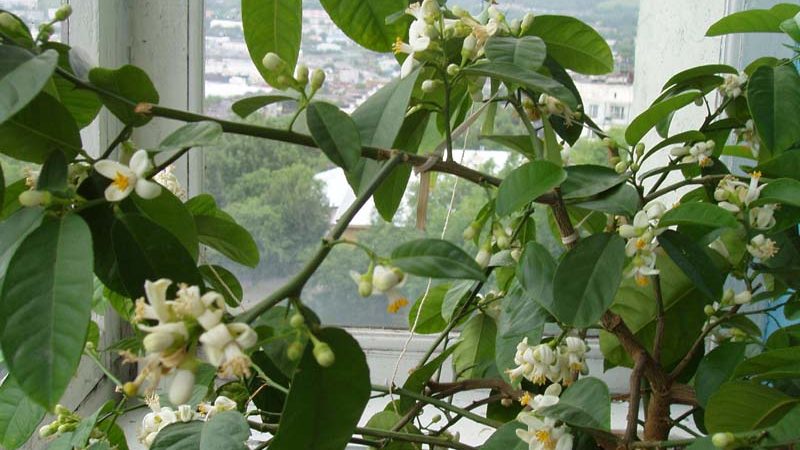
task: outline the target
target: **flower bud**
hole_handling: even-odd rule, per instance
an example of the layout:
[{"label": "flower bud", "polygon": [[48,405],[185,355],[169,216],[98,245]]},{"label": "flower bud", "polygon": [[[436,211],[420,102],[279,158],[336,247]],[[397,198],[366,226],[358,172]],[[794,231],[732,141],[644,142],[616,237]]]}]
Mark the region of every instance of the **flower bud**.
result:
[{"label": "flower bud", "polygon": [[286,66],[285,61],[279,56],[276,53],[270,52],[263,57],[262,62],[263,66],[270,72],[280,72],[284,70]]},{"label": "flower bud", "polygon": [[147,353],[159,353],[171,347],[175,342],[175,337],[172,333],[164,332],[154,332],[145,336],[143,340],[143,346]]},{"label": "flower bud", "polygon": [[614,156],[609,158],[609,162],[611,165],[615,165],[621,161],[620,157],[616,156]]},{"label": "flower bud", "polygon": [[169,400],[174,405],[179,405],[187,403],[190,399],[194,385],[195,375],[191,370],[183,369],[177,369],[169,389]]},{"label": "flower bud", "polygon": [[635,172],[639,170],[640,167],[638,163],[635,162],[630,165],[630,167],[631,171]]},{"label": "flower bud", "polygon": [[520,19],[514,19],[510,24],[510,28],[511,34],[516,36],[520,34],[521,30],[521,27],[522,23]]},{"label": "flower bud", "polygon": [[635,146],[635,151],[636,155],[640,157],[644,154],[645,148],[645,144],[641,142]]},{"label": "flower bud", "polygon": [[303,344],[299,341],[295,341],[290,344],[287,349],[287,358],[292,361],[296,361],[300,359],[303,354],[304,348]]},{"label": "flower bud", "polygon": [[502,235],[498,237],[497,236],[496,241],[497,247],[501,250],[505,250],[509,248],[510,248],[511,243],[510,238],[506,235]]},{"label": "flower bud", "polygon": [[179,421],[185,423],[192,421],[195,417],[195,413],[191,406],[187,404],[183,404],[178,406],[176,415]]},{"label": "flower bud", "polygon": [[276,84],[275,87],[282,90],[285,89],[291,85],[293,79],[291,77],[284,75],[279,75],[276,80]]},{"label": "flower bud", "polygon": [[366,298],[372,295],[373,289],[373,285],[371,280],[368,276],[363,276],[361,280],[359,281],[358,286],[358,292],[360,296]]},{"label": "flower bud", "polygon": [[68,423],[64,424],[58,425],[57,432],[62,434],[74,431],[76,428],[76,423]]},{"label": "flower bud", "polygon": [[621,161],[615,165],[615,171],[620,174],[625,173],[628,168],[628,163],[625,161]]},{"label": "flower bud", "polygon": [[513,404],[514,403],[512,399],[506,397],[501,400],[501,405],[505,407],[511,407]]},{"label": "flower bud", "polygon": [[326,76],[324,71],[320,69],[314,69],[311,75],[311,79],[310,84],[312,90],[315,91],[321,88],[324,83]]},{"label": "flower bud", "polygon": [[436,423],[440,422],[442,418],[442,416],[438,414],[435,414],[431,419],[431,423],[435,424]]},{"label": "flower bud", "polygon": [[704,98],[702,95],[698,95],[694,100],[694,104],[697,106],[703,106],[704,104]]},{"label": "flower bud", "polygon": [[434,93],[442,84],[442,82],[438,80],[433,80],[429,79],[422,82],[421,88],[424,93]]},{"label": "flower bud", "polygon": [[735,296],[735,294],[733,290],[729,288],[724,291],[722,299],[722,304],[730,304],[733,300]]},{"label": "flower bud", "polygon": [[726,448],[731,445],[735,442],[735,437],[732,433],[728,432],[722,433],[715,433],[712,437],[712,442],[715,447],[720,448]]},{"label": "flower bud", "polygon": [[32,207],[49,204],[52,198],[51,194],[47,191],[29,190],[21,193],[18,198],[20,204],[24,207]]},{"label": "flower bud", "polygon": [[455,64],[451,64],[447,67],[446,71],[449,76],[456,76],[460,71],[460,67]]},{"label": "flower bud", "polygon": [[51,35],[55,32],[54,26],[48,23],[44,23],[39,25],[39,32],[43,40],[48,40]]},{"label": "flower bud", "polygon": [[455,5],[451,8],[451,12],[456,16],[461,18],[470,16],[470,14],[467,10],[460,6],[456,5]]},{"label": "flower bud", "polygon": [[61,417],[70,416],[72,415],[72,411],[64,406],[60,404],[57,404],[54,409],[54,413],[58,416]]},{"label": "flower bud", "polygon": [[69,4],[65,4],[57,9],[54,15],[55,20],[59,21],[63,21],[70,17],[72,13],[72,8]]},{"label": "flower bud", "polygon": [[138,394],[139,385],[133,382],[127,382],[123,384],[122,389],[122,391],[126,397],[134,397]]},{"label": "flower bud", "polygon": [[483,245],[480,249],[475,258],[477,264],[482,268],[487,268],[490,262],[492,254],[490,245]]},{"label": "flower bud", "polygon": [[740,293],[735,295],[733,299],[734,303],[738,305],[741,305],[749,303],[752,299],[752,295],[750,291],[746,290]]},{"label": "flower bud", "polygon": [[530,29],[533,24],[535,18],[534,14],[529,12],[525,14],[522,20],[521,29],[521,33],[525,33]]},{"label": "flower bud", "polygon": [[480,231],[480,225],[476,222],[472,222],[469,227],[465,229],[462,235],[464,240],[468,241],[474,239],[475,235],[476,237]]},{"label": "flower bud", "polygon": [[335,361],[335,356],[329,345],[323,342],[316,342],[313,350],[313,354],[316,360],[319,365],[325,368],[329,367],[333,365]]},{"label": "flower bud", "polygon": [[39,435],[42,439],[50,436],[54,434],[58,431],[58,426],[59,426],[57,422],[54,422],[43,426],[39,428]]},{"label": "flower bud", "polygon": [[302,86],[306,86],[309,81],[309,71],[308,67],[304,64],[298,64],[295,70],[294,77],[297,82]]},{"label": "flower bud", "polygon": [[305,322],[303,315],[299,313],[295,313],[291,318],[290,321],[290,325],[294,328],[300,328],[304,326]]},{"label": "flower bud", "polygon": [[514,261],[519,262],[520,259],[522,254],[522,249],[520,248],[513,248],[515,249],[511,250],[510,255]]},{"label": "flower bud", "polygon": [[467,60],[471,60],[475,56],[475,52],[477,45],[477,39],[474,34],[469,34],[464,40],[462,47],[461,54],[463,59]]},{"label": "flower bud", "polygon": [[716,312],[715,308],[711,305],[706,305],[704,308],[704,312],[708,317],[713,316]]}]

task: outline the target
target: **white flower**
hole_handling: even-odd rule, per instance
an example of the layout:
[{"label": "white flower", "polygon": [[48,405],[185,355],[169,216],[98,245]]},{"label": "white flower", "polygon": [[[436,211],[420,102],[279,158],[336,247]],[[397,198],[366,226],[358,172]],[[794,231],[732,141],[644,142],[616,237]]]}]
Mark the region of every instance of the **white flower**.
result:
[{"label": "white flower", "polygon": [[405,279],[405,274],[399,269],[392,267],[380,265],[377,265],[374,270],[373,275],[373,285],[375,289],[382,293],[384,293],[397,287],[401,287]]},{"label": "white flower", "polygon": [[149,448],[155,439],[159,431],[168,425],[177,421],[177,417],[174,411],[168,407],[160,407],[157,396],[147,401],[152,411],[143,418],[141,427],[138,434],[138,438],[140,442]]},{"label": "white flower", "polygon": [[105,198],[111,202],[123,201],[134,189],[138,195],[145,199],[151,199],[157,197],[160,193],[160,185],[144,178],[152,167],[145,149],[139,149],[131,158],[129,166],[110,160],[102,160],[94,164],[95,170],[101,175],[113,181],[105,191]]},{"label": "white flower", "polygon": [[179,406],[178,405],[177,418],[180,422],[186,423],[198,418],[197,413],[192,409],[191,405],[183,404]]},{"label": "white flower", "polygon": [[648,277],[660,274],[659,269],[656,269],[656,254],[653,252],[645,252],[634,257],[631,265],[626,275],[628,277],[633,277],[639,286],[646,286],[648,283]]},{"label": "white flower", "polygon": [[482,268],[486,268],[490,263],[492,255],[491,249],[484,246],[480,248],[475,258],[476,263]]},{"label": "white flower", "polygon": [[774,216],[774,214],[778,207],[778,204],[767,204],[757,207],[752,207],[749,211],[749,218],[750,226],[757,229],[765,230],[773,227],[776,223]]},{"label": "white flower", "polygon": [[409,27],[409,43],[404,43],[400,37],[398,37],[392,47],[394,53],[397,54],[403,53],[408,55],[401,66],[401,78],[404,78],[410,74],[418,63],[416,58],[416,54],[427,50],[431,44],[431,39],[426,33],[427,24],[423,21],[419,20],[414,20]]},{"label": "white flower", "polygon": [[724,96],[734,98],[739,97],[742,93],[742,87],[747,81],[747,74],[730,74],[725,76],[724,82],[719,88],[720,93]]},{"label": "white flower", "polygon": [[526,413],[522,413],[518,416],[518,420],[527,426],[529,430],[517,429],[516,433],[518,437],[529,445],[529,450],[571,450],[573,446],[573,437],[568,431],[565,425],[557,426],[555,419],[549,418],[541,419],[534,414]]},{"label": "white flower", "polygon": [[236,402],[229,398],[224,396],[218,396],[215,400],[213,406],[204,403],[199,406],[200,411],[205,414],[206,420],[210,420],[213,416],[219,413],[227,411],[232,411],[237,409],[237,405]]},{"label": "white flower", "polygon": [[169,392],[169,400],[174,405],[180,405],[189,401],[194,387],[195,375],[191,370],[183,369],[177,369],[170,385]]},{"label": "white flower", "polygon": [[752,298],[752,294],[750,291],[746,290],[739,293],[734,296],[733,301],[735,304],[740,305],[746,304],[751,302]]},{"label": "white flower", "polygon": [[148,303],[145,303],[143,298],[136,301],[135,320],[137,322],[144,320],[156,320],[162,323],[170,322],[171,318],[169,307],[166,297],[167,291],[172,282],[167,279],[160,279],[154,282],[146,280],[144,287],[145,293]]},{"label": "white flower", "polygon": [[251,359],[241,350],[254,346],[257,341],[257,335],[247,324],[241,323],[224,324],[220,323],[200,336],[199,340],[202,344],[206,357],[211,364],[219,368],[220,374],[225,377],[240,377],[250,374]]},{"label": "white flower", "polygon": [[565,337],[565,344],[562,351],[567,355],[569,368],[576,372],[580,372],[585,367],[585,356],[587,352],[587,347],[585,342],[581,339],[577,337],[570,337]]},{"label": "white flower", "polygon": [[562,390],[561,385],[555,382],[546,388],[544,394],[536,395],[528,404],[531,408],[533,412],[537,412],[540,409],[557,404]]},{"label": "white flower", "polygon": [[153,177],[154,181],[164,187],[174,195],[182,200],[186,200],[187,193],[182,187],[177,177],[174,172],[174,165],[170,165],[158,173]]},{"label": "white flower", "polygon": [[656,220],[660,219],[667,210],[666,206],[661,202],[656,200],[649,203],[643,208],[646,213],[649,220]]},{"label": "white flower", "polygon": [[753,257],[763,261],[770,259],[778,253],[779,249],[775,242],[771,239],[767,238],[762,234],[759,234],[751,239],[750,242],[747,246],[748,251]]},{"label": "white flower", "polygon": [[[695,144],[685,152],[686,147],[683,147],[681,151],[683,154],[682,163],[692,163],[696,162],[700,167],[707,167],[713,165],[713,159],[710,157],[713,155],[713,151],[715,147],[715,143],[712,139],[705,142],[699,142]],[[673,156],[678,156],[674,152]]]}]

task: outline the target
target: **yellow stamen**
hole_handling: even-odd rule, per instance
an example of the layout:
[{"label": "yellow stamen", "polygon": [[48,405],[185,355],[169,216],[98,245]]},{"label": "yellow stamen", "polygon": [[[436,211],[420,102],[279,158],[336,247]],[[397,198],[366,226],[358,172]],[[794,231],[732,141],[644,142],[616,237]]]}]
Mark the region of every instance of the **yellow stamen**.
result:
[{"label": "yellow stamen", "polygon": [[751,177],[755,179],[760,179],[762,175],[763,174],[759,171],[755,171],[751,173]]},{"label": "yellow stamen", "polygon": [[644,239],[640,238],[638,238],[636,242],[636,248],[640,250],[644,249],[647,245],[647,243]]},{"label": "yellow stamen", "polygon": [[401,50],[404,43],[401,37],[397,36],[395,41],[392,45],[392,49],[394,54],[398,54],[402,52]]},{"label": "yellow stamen", "polygon": [[555,449],[555,444],[552,439],[549,432],[547,430],[539,429],[534,434],[536,440],[543,444],[545,448],[550,449]]},{"label": "yellow stamen", "polygon": [[643,287],[648,285],[649,283],[649,278],[646,276],[639,274],[638,273],[635,277],[636,284]]},{"label": "yellow stamen", "polygon": [[393,301],[387,306],[387,312],[391,314],[395,314],[402,308],[408,305],[409,301],[405,298],[400,298]]},{"label": "yellow stamen", "polygon": [[520,397],[519,402],[522,406],[528,406],[532,399],[530,393],[526,391],[525,391],[523,395]]},{"label": "yellow stamen", "polygon": [[116,172],[116,174],[112,182],[112,184],[116,186],[119,191],[125,191],[129,187],[130,183],[130,178],[120,172]]}]

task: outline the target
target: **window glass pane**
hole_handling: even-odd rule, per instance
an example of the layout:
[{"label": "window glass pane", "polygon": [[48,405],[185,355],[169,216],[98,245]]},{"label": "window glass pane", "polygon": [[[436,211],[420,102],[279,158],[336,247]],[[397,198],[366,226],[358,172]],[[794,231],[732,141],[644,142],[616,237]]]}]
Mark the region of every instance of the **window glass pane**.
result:
[{"label": "window glass pane", "polygon": [[[321,238],[355,198],[342,173],[317,151],[287,144],[228,135],[221,146],[205,151],[205,190],[216,196],[220,206],[252,232],[263,254],[258,268],[230,267],[244,284],[246,302],[259,300],[284,283],[301,268],[318,246]],[[589,114],[603,129],[612,129],[614,135],[621,135],[630,113],[632,98],[633,47],[639,0],[594,1],[580,0],[553,2],[516,0],[501,3],[510,20],[532,10],[539,14],[572,14],[588,22],[606,37],[614,50],[617,70],[612,74],[600,77],[574,76]],[[301,62],[325,70],[328,78],[319,97],[351,113],[370,94],[399,74],[399,65],[391,54],[375,54],[356,45],[335,27],[317,1],[306,1],[304,7]],[[440,237],[447,221],[446,238],[460,243],[462,233],[488,198],[485,188],[443,175],[433,179],[425,232],[416,229],[419,177],[413,175],[398,215],[390,225],[379,217],[371,201],[354,220],[345,236],[370,247],[385,256],[399,243],[421,237]],[[240,0],[206,0],[205,29],[205,111],[216,116],[232,118],[231,104],[243,97],[270,91],[250,59],[242,36]],[[365,272],[369,259],[354,246],[337,246],[303,292],[303,299],[329,324],[407,328],[408,306],[396,314],[387,314],[387,299],[379,297],[360,298],[349,271]],[[500,176],[522,163],[520,154],[507,152],[491,141],[480,137],[480,120],[467,134],[456,139],[456,159],[471,167]],[[608,152],[599,139],[591,137],[588,130],[571,151],[570,158],[572,164],[608,164]],[[245,120],[286,128],[296,110],[291,102],[270,105]],[[524,134],[524,127],[511,111],[500,108],[494,134]],[[412,276],[401,290],[411,303],[426,290],[427,280]],[[544,212],[536,215],[537,232],[544,243],[557,248]],[[429,152],[441,139],[432,120],[421,149]],[[481,4],[477,0],[459,2],[477,12]],[[478,251],[471,241],[462,245],[472,255]],[[304,131],[303,116],[294,124],[295,131]],[[223,260],[210,253],[207,258],[216,262]]]}]

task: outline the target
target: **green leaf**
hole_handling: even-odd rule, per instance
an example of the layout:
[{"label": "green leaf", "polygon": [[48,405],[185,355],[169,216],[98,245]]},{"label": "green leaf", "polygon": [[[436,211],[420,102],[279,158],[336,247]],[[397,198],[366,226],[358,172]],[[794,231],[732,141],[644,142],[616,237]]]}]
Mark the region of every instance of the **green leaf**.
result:
[{"label": "green leaf", "polygon": [[199,269],[202,276],[213,290],[223,295],[227,304],[232,307],[236,307],[240,306],[244,295],[242,286],[233,273],[221,266],[217,265],[201,265]]},{"label": "green leaf", "polygon": [[[447,326],[447,322],[443,318],[441,312],[443,300],[450,287],[450,284],[443,284],[431,288],[425,296],[425,292],[416,301],[409,312],[408,318],[409,330],[419,334],[432,334],[440,332]],[[420,314],[420,307],[422,309]]]},{"label": "green leaf", "polygon": [[0,304],[0,317],[1,325],[0,344],[10,371],[28,397],[43,406],[51,408],[58,402],[78,366],[90,317],[93,288],[91,237],[89,229],[78,215],[67,215],[59,219],[48,219],[24,239],[10,261],[3,286]]},{"label": "green leaf", "polygon": [[65,191],[67,187],[67,182],[68,168],[66,159],[62,152],[53,152],[47,159],[41,169],[37,182],[36,189],[44,191],[59,192]]},{"label": "green leaf", "polygon": [[550,95],[558,99],[575,111],[577,108],[577,100],[571,91],[566,87],[553,79],[534,71],[525,69],[514,64],[506,62],[499,62],[481,61],[466,67],[460,72],[469,75],[486,76],[503,82],[509,84],[514,84],[533,91]]},{"label": "green leaf", "polygon": [[133,104],[118,99],[109,95],[100,94],[102,102],[117,118],[125,124],[137,127],[147,124],[152,116],[145,114],[138,114],[134,110],[138,103],[146,103],[157,104],[159,100],[159,95],[148,75],[140,68],[130,65],[124,65],[118,69],[94,68],[89,73],[89,79],[91,83],[103,89],[126,99]]},{"label": "green leaf", "polygon": [[156,450],[212,450],[221,449],[244,450],[248,448],[245,442],[250,438],[250,429],[243,415],[236,411],[225,411],[214,415],[208,422],[194,421],[185,423],[179,422],[168,425],[159,432],[149,449]]},{"label": "green leaf", "polygon": [[0,152],[5,154],[15,159],[39,164],[44,162],[53,151],[62,151],[68,160],[72,160],[81,148],[81,140],[78,127],[68,110],[51,96],[45,93],[41,93],[16,114],[0,126]]},{"label": "green leaf", "polygon": [[189,285],[202,285],[202,278],[192,257],[179,241],[169,232],[146,217],[136,214],[124,214],[112,223],[111,238],[114,252],[116,269],[129,299],[144,296],[144,281],[166,278],[176,283],[185,283]]},{"label": "green leaf", "polygon": [[[370,418],[366,425],[367,428],[391,431],[399,431],[404,433],[417,434],[421,434],[412,423],[408,423],[398,430],[393,429],[395,425],[401,421],[401,416],[392,410],[385,410],[379,412]],[[421,450],[421,444],[417,444],[397,439],[399,440],[391,440],[380,448],[382,449],[389,450]],[[370,449],[374,449],[372,446]]]},{"label": "green leaf", "polygon": [[527,70],[536,71],[541,67],[547,55],[547,48],[543,40],[538,37],[532,36],[524,36],[520,38],[493,36],[487,40],[484,48],[487,58],[493,62],[511,63]]},{"label": "green leaf", "polygon": [[[448,347],[433,359],[421,367],[415,369],[409,376],[403,386],[404,389],[422,394],[427,383],[434,375],[455,350],[460,343],[456,343]],[[405,396],[401,396],[399,402],[399,409],[401,413],[405,413],[413,407],[416,402],[415,399]]]},{"label": "green leaf", "polygon": [[453,361],[454,371],[458,379],[481,378],[494,365],[495,355],[495,345],[497,328],[493,319],[487,315],[482,313],[474,316],[466,323],[461,333],[458,347],[453,354]]},{"label": "green leaf", "polygon": [[800,349],[796,346],[767,351],[746,360],[737,366],[734,375],[736,377],[746,377],[753,381],[774,380],[787,378],[791,379],[800,378]]},{"label": "green leaf", "polygon": [[792,65],[783,65],[777,67],[763,66],[759,67],[748,81],[747,93],[750,110],[756,129],[765,146],[777,155],[800,141],[800,116],[797,112],[797,106],[800,102],[800,76]]},{"label": "green leaf", "polygon": [[738,74],[738,70],[732,66],[721,64],[712,64],[708,65],[698,66],[680,72],[669,79],[662,88],[662,92],[673,86],[684,84],[696,79],[723,73],[728,74]]},{"label": "green leaf", "polygon": [[446,240],[434,239],[419,239],[402,244],[394,249],[391,256],[392,264],[410,274],[426,277],[435,278],[465,279],[484,280],[485,276],[482,270],[471,256],[459,247]]},{"label": "green leaf", "polygon": [[573,17],[554,15],[537,15],[526,34],[540,37],[547,45],[548,56],[552,57],[563,67],[579,73],[590,75],[599,75],[608,73],[613,71],[614,63],[612,52],[605,39],[590,26]]},{"label": "green leaf", "polygon": [[610,406],[611,402],[608,386],[601,380],[591,377],[587,377],[579,380],[565,390],[557,404],[541,409],[542,414],[562,421],[573,427],[610,432],[611,412]]},{"label": "green leaf", "polygon": [[16,449],[24,444],[37,428],[47,412],[45,408],[30,400],[12,377],[7,376],[0,387],[0,445],[7,449]]},{"label": "green leaf", "polygon": [[504,370],[515,366],[514,361],[517,346],[523,339],[527,338],[529,345],[537,345],[541,339],[547,319],[549,315],[536,300],[527,295],[524,295],[521,289],[517,289],[514,295],[509,295],[503,301],[502,310],[498,319],[496,340],[495,359],[496,364],[503,377],[507,379]]},{"label": "green leaf", "polygon": [[528,135],[484,135],[480,137],[481,140],[485,139],[518,152],[530,160],[534,160],[536,156],[532,141],[532,137]]},{"label": "green leaf", "polygon": [[546,193],[566,180],[567,174],[562,168],[552,163],[544,161],[535,161],[524,164],[513,170],[503,181],[498,190],[496,201],[496,211],[499,216],[506,216],[534,201],[540,196]]},{"label": "green leaf", "polygon": [[784,178],[771,181],[763,188],[758,199],[750,205],[755,206],[770,203],[777,203],[794,206],[800,206],[800,181],[793,179]]},{"label": "green leaf", "polygon": [[369,399],[370,393],[370,378],[366,358],[357,341],[343,330],[332,328],[323,328],[317,335],[320,340],[328,344],[335,355],[335,363],[327,368],[320,367],[313,357],[311,346],[308,346],[293,379],[286,406],[282,414],[279,429],[270,447],[271,450],[294,450],[298,449],[337,450],[343,449],[352,435]]},{"label": "green leaf", "polygon": [[58,62],[58,53],[52,50],[47,50],[38,55],[32,53],[19,47],[4,44],[0,49],[0,123],[4,122],[17,113],[38,95],[52,75]]},{"label": "green leaf", "polygon": [[529,295],[538,302],[552,314],[556,308],[553,301],[553,280],[556,269],[556,263],[546,248],[540,244],[534,241],[530,241],[526,245],[525,249],[520,259],[516,274],[520,283]]},{"label": "green leaf", "polygon": [[212,146],[216,144],[223,133],[222,126],[216,122],[212,121],[200,121],[186,124],[176,130],[166,137],[159,145],[157,151],[174,151],[191,147],[203,147]]},{"label": "green leaf", "polygon": [[622,277],[625,260],[625,242],[617,234],[600,233],[579,241],[578,245],[569,251],[560,262],[556,270],[553,281],[553,314],[560,321],[571,326],[585,328],[596,323],[613,302]]},{"label": "green leaf", "polygon": [[722,275],[716,268],[709,255],[693,240],[687,236],[672,230],[667,230],[658,236],[659,244],[675,263],[694,284],[697,289],[711,301],[717,301],[722,297],[723,279]]},{"label": "green leaf", "polygon": [[709,399],[719,388],[723,383],[730,380],[736,367],[745,357],[746,344],[742,343],[726,342],[713,350],[704,357],[700,363],[696,372],[694,384],[698,403],[701,407],[705,408]]},{"label": "green leaf", "polygon": [[411,17],[405,15],[391,23],[387,23],[387,18],[399,11],[403,11],[409,4],[403,0],[320,0],[322,5],[328,13],[333,22],[349,37],[358,44],[370,50],[381,52],[388,52],[392,50],[392,45],[398,37],[406,36]]},{"label": "green leaf", "polygon": [[800,437],[800,407],[795,406],[779,420],[776,424],[769,428],[768,433],[762,442],[769,448],[778,448],[792,445],[796,443]]},{"label": "green leaf", "polygon": [[791,149],[793,150],[783,152],[775,157],[760,163],[755,169],[762,172],[763,176],[769,178],[790,178],[800,180],[800,149]]},{"label": "green leaf", "polygon": [[682,204],[666,212],[659,221],[659,226],[663,228],[675,225],[697,225],[715,228],[736,228],[739,224],[737,220],[730,212],[710,203],[697,202]]},{"label": "green leaf", "polygon": [[42,209],[38,208],[22,208],[0,223],[0,285],[6,272],[9,262],[19,246],[26,237],[34,230],[39,227],[44,215]]},{"label": "green leaf", "polygon": [[121,203],[121,210],[132,213],[139,213],[143,215],[165,229],[178,239],[195,261],[198,257],[199,251],[199,241],[198,234],[194,219],[186,206],[174,194],[163,188],[161,194],[152,199],[144,199],[138,196],[131,196],[125,201]]},{"label": "green leaf", "polygon": [[691,103],[693,103],[698,96],[702,95],[701,91],[694,89],[690,89],[663,100],[652,105],[633,120],[626,130],[625,134],[625,138],[628,144],[633,145],[637,143],[657,124],[678,110]]},{"label": "green leaf", "polygon": [[765,32],[781,32],[780,26],[781,22],[792,17],[800,11],[800,6],[788,4],[778,4],[769,10],[761,9],[755,9],[738,12],[724,17],[711,25],[705,36],[717,36],[734,33]]},{"label": "green leaf", "polygon": [[505,424],[496,430],[480,448],[483,450],[528,450],[529,446],[516,435],[518,429],[527,431],[527,427],[518,421],[513,421]]},{"label": "green leaf", "polygon": [[564,168],[568,176],[561,186],[562,195],[565,200],[588,197],[604,192],[625,182],[628,176],[624,174],[619,174],[614,170],[607,167],[595,165],[575,165]]},{"label": "green leaf", "polygon": [[[56,75],[52,78],[58,98],[63,106],[68,110],[75,120],[79,128],[84,128],[94,121],[103,105],[96,93],[90,90],[77,88],[73,83],[69,81],[57,72]],[[43,44],[43,48],[53,49],[58,52],[58,67],[74,75],[75,71],[72,63],[81,58],[69,46],[55,42],[48,42]]]},{"label": "green leaf", "polygon": [[195,215],[194,218],[197,229],[199,241],[203,244],[213,248],[232,260],[249,267],[254,267],[258,265],[260,258],[258,248],[253,238],[247,230],[235,223],[219,217],[207,215]]},{"label": "green leaf", "polygon": [[416,70],[402,79],[396,79],[387,84],[370,97],[355,110],[351,116],[358,128],[361,138],[361,143],[366,146],[389,148],[393,145],[403,124],[406,111],[420,71]]},{"label": "green leaf", "polygon": [[705,425],[709,433],[726,432],[744,432],[766,427],[774,424],[779,421],[782,416],[797,404],[798,400],[787,395],[778,390],[754,382],[740,381],[725,382],[708,400],[705,416]]},{"label": "green leaf", "polygon": [[302,0],[242,0],[241,4],[242,24],[245,42],[252,61],[262,76],[270,85],[274,85],[280,74],[272,73],[263,66],[262,61],[267,53],[276,53],[287,65],[285,71],[286,75],[292,75],[298,59],[302,34]]},{"label": "green leaf", "polygon": [[781,23],[779,28],[785,33],[791,37],[796,42],[800,42],[800,26],[795,16],[795,18],[786,19]]},{"label": "green leaf", "polygon": [[231,107],[235,114],[242,118],[245,118],[258,110],[271,104],[287,101],[297,101],[295,98],[287,95],[265,95],[261,96],[257,96],[244,98],[235,102]]},{"label": "green leaf", "polygon": [[321,102],[314,102],[308,106],[306,115],[308,128],[312,136],[319,147],[332,162],[346,171],[354,169],[361,158],[361,141],[358,128],[350,117],[333,104]]},{"label": "green leaf", "polygon": [[454,283],[452,287],[448,291],[444,298],[441,309],[442,317],[448,322],[450,321],[455,313],[457,308],[461,305],[464,298],[472,289],[475,281],[469,280],[465,280]]},{"label": "green leaf", "polygon": [[638,211],[640,199],[638,193],[634,187],[628,184],[623,184],[608,191],[598,198],[592,200],[577,202],[576,206],[586,210],[603,212],[608,214],[625,215],[631,217]]}]

